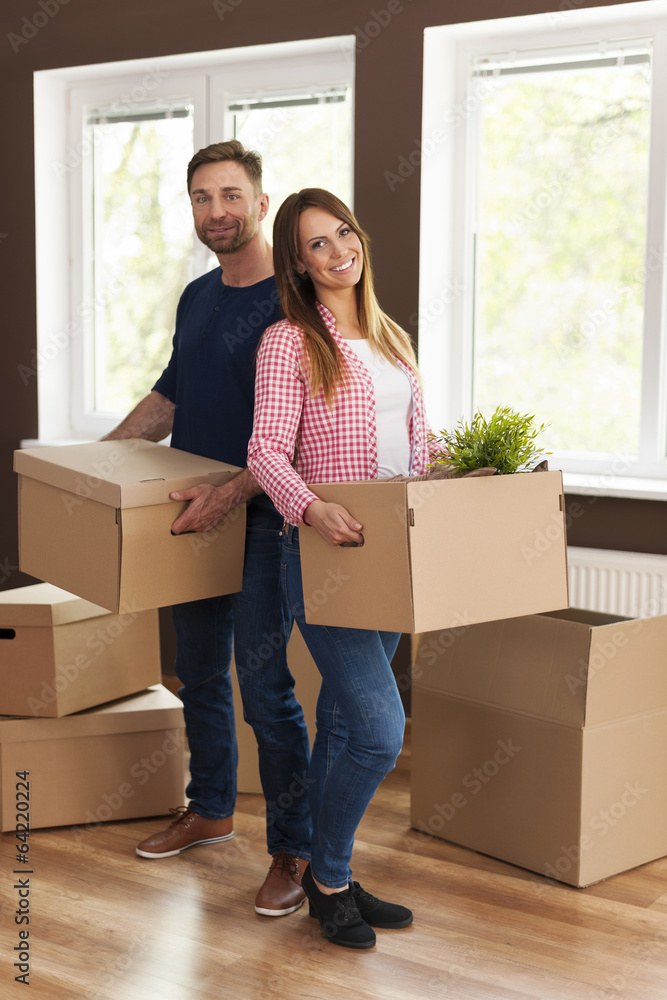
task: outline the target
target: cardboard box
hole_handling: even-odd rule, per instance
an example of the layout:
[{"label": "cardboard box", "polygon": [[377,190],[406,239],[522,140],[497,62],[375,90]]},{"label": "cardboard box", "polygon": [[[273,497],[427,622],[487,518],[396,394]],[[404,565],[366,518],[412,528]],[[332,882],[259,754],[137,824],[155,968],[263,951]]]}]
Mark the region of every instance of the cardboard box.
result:
[{"label": "cardboard box", "polygon": [[49,584],[42,583],[0,593],[0,715],[60,717],[130,695],[161,682],[161,670],[158,613],[154,610],[116,615]]},{"label": "cardboard box", "polygon": [[421,635],[413,670],[412,709],[412,825],[417,829],[580,888],[667,854],[667,616],[631,621],[593,612],[572,609],[548,615],[532,616]]},{"label": "cardboard box", "polygon": [[[316,706],[321,684],[321,676],[295,623],[287,648],[288,665],[295,680],[295,694],[303,709],[312,747],[316,731]],[[257,743],[251,726],[244,721],[242,704],[235,667],[233,665],[231,675],[232,679],[238,748],[237,789],[239,793],[262,794],[262,790],[259,772]]]},{"label": "cardboard box", "polygon": [[17,819],[23,823],[23,811],[17,811],[17,802],[29,802],[30,829],[77,824],[93,829],[101,822],[167,814],[170,808],[184,803],[184,755],[185,733],[181,701],[160,685],[138,695],[61,719],[32,719],[0,718],[0,798],[2,831],[16,830]]},{"label": "cardboard box", "polygon": [[312,485],[313,491],[324,500],[341,503],[363,524],[364,546],[347,548],[328,545],[311,527],[299,531],[306,620],[312,623],[413,633],[552,610],[568,605],[563,486],[560,471],[479,478],[400,483],[378,481]]},{"label": "cardboard box", "polygon": [[30,449],[15,452],[15,469],[19,474],[19,564],[22,571],[71,592],[111,611],[137,611],[235,592],[241,588],[245,535],[245,507],[237,508],[211,532],[171,535],[171,524],[187,505],[169,500],[170,492],[204,483],[220,485],[232,478],[238,468],[141,439]]}]

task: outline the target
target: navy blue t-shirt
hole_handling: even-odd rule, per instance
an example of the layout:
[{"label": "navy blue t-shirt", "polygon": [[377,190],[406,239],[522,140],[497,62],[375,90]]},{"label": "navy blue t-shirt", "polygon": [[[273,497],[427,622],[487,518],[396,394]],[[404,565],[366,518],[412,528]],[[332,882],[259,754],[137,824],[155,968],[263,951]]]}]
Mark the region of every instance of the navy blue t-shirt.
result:
[{"label": "navy blue t-shirt", "polygon": [[185,288],[178,305],[171,360],[153,388],[176,404],[171,442],[174,447],[241,467],[246,465],[248,444],[252,429],[254,405],[255,361],[256,350],[263,331],[281,318],[279,299],[273,276],[248,287],[230,287],[221,283],[221,269],[217,268],[192,282]]}]

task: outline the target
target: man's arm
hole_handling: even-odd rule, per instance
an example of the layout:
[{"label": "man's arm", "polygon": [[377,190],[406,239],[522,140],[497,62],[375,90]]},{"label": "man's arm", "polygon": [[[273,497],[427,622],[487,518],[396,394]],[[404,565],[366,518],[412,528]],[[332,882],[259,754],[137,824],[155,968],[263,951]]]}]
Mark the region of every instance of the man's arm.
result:
[{"label": "man's arm", "polygon": [[[173,522],[172,529],[175,533],[208,531],[215,527],[229,511],[262,491],[247,467],[222,486],[216,487],[209,484],[203,484],[170,494],[171,499],[178,501],[189,500],[188,508]],[[175,404],[154,389],[136,405],[119,425],[101,440],[107,440],[139,438],[156,442],[167,436],[172,430]]]},{"label": "man's arm", "polygon": [[157,442],[169,435],[172,429],[175,409],[175,404],[154,389],[138,403],[119,425],[100,440],[133,439],[142,439]]}]

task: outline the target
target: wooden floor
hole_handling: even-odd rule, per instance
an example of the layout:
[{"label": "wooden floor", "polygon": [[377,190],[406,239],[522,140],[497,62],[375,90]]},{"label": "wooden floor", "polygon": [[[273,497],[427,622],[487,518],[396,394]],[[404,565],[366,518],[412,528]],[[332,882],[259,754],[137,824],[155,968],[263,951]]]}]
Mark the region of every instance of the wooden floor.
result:
[{"label": "wooden floor", "polygon": [[[96,831],[64,828],[33,832],[30,843],[30,995],[56,1000],[306,1000],[334,1000],[340,996],[374,1000],[593,1000],[664,1000],[667,996],[667,860],[658,861],[585,890],[576,890],[436,839],[426,838],[409,828],[409,761],[406,757],[380,789],[360,828],[355,849],[354,872],[365,887],[413,907],[415,924],[401,931],[379,931],[376,949],[358,953],[327,944],[305,909],[282,919],[266,919],[253,914],[253,897],[267,870],[261,797],[240,796],[233,841],[201,848],[161,861],[142,860],[134,854],[135,843],[164,824],[159,819],[106,824]],[[13,922],[17,900],[14,834],[0,837],[3,877],[1,998],[28,995],[13,979],[19,927]]]}]

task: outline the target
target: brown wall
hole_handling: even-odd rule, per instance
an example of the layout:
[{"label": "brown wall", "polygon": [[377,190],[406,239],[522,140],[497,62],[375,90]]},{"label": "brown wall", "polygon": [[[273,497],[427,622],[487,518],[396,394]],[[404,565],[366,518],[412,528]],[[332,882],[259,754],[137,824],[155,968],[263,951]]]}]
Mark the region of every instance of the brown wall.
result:
[{"label": "brown wall", "polygon": [[[388,0],[353,2],[346,0],[231,0],[222,21],[210,0],[34,0],[3,0],[0,10],[0,98],[3,154],[0,158],[0,265],[3,355],[0,432],[0,588],[31,582],[17,571],[15,478],[12,472],[12,453],[22,438],[37,436],[36,380],[24,384],[16,369],[33,364],[35,345],[35,304],[32,71],[64,66],[351,33],[373,20],[373,12],[387,11]],[[467,20],[608,5],[583,0],[404,0],[390,22],[357,52],[355,205],[362,222],[372,235],[379,297],[385,308],[405,325],[416,307],[418,286],[419,175],[417,171],[392,193],[383,179],[384,171],[397,169],[399,156],[409,154],[420,140],[422,33],[426,26]],[[594,503],[584,502],[581,514],[572,520],[572,539],[578,544],[666,552],[665,509],[661,503],[601,499]],[[9,35],[34,34],[14,52]],[[42,21],[45,10],[49,21],[36,31],[23,19]]]}]

